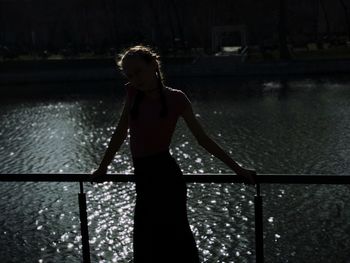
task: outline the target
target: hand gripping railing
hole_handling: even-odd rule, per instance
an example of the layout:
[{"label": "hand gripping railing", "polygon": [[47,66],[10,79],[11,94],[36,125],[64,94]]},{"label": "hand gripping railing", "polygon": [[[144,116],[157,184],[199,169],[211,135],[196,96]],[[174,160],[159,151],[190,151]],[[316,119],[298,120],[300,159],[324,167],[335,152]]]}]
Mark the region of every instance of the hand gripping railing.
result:
[{"label": "hand gripping railing", "polygon": [[[263,227],[262,197],[260,194],[260,185],[263,184],[324,184],[350,184],[350,175],[321,175],[311,174],[307,175],[295,174],[260,174],[255,185],[256,193],[254,197],[255,215],[255,233],[256,255],[256,263],[264,263]],[[51,181],[60,182],[79,182],[80,186],[79,201],[79,205],[83,253],[83,263],[90,263],[90,255],[88,229],[86,206],[86,195],[83,189],[83,182],[91,182],[88,174],[0,174],[0,181],[22,181],[47,182]],[[188,183],[243,183],[243,179],[233,174],[184,174],[185,181]],[[93,180],[95,182],[114,181],[112,182],[135,182],[134,174],[107,174]]]}]

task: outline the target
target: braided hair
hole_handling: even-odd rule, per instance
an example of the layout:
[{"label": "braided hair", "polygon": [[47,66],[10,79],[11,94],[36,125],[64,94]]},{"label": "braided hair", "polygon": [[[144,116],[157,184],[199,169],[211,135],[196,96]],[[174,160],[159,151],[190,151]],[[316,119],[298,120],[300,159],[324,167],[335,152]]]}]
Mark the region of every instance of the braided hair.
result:
[{"label": "braided hair", "polygon": [[[164,84],[164,79],[163,74],[161,70],[160,56],[154,51],[149,47],[142,45],[137,45],[128,48],[117,56],[115,60],[119,68],[119,69],[123,71],[123,67],[125,60],[131,57],[138,57],[144,60],[145,62],[150,63],[154,61],[157,63],[157,67],[156,71],[157,79],[158,80],[157,85],[159,89],[161,101],[161,105],[160,116],[162,118],[166,117],[168,113],[168,109],[164,92],[165,85]],[[138,115],[139,110],[139,106],[145,95],[145,91],[137,90],[134,102],[130,110],[131,118],[136,119]]]}]

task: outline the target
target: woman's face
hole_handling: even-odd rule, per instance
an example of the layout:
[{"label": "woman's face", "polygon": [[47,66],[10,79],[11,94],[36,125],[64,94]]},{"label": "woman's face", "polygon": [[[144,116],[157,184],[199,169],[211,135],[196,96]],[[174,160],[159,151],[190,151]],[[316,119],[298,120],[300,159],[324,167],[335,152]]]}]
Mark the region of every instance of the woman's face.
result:
[{"label": "woman's face", "polygon": [[125,59],[125,60],[123,64],[123,70],[130,83],[136,88],[142,90],[152,89],[156,79],[156,76],[155,71],[156,73],[155,63],[148,63],[142,59],[138,57],[132,57]]}]

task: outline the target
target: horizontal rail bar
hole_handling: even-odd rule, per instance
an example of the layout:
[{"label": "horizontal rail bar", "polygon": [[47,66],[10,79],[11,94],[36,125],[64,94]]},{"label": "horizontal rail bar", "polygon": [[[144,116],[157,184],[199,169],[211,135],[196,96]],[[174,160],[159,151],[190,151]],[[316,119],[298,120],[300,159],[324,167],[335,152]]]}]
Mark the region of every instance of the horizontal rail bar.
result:
[{"label": "horizontal rail bar", "polygon": [[[254,199],[255,205],[255,229],[256,255],[257,262],[264,262],[263,228],[262,207],[262,196],[260,196],[260,184],[265,183],[269,184],[273,183],[280,184],[350,184],[350,175],[338,175],[316,174],[310,174],[306,175],[302,174],[258,174],[257,179],[257,186],[256,188],[257,194]],[[80,182],[80,190],[83,192],[83,186],[82,182],[91,182],[90,174],[86,173],[79,173],[63,174],[0,174],[0,181],[23,181],[46,182],[50,181],[61,182]],[[243,183],[242,178],[233,173],[227,174],[210,174],[184,174],[185,181],[189,183]],[[79,193],[79,197],[81,228],[81,234],[83,238],[83,262],[90,262],[89,242],[86,209],[85,193]],[[134,174],[107,174],[96,178],[95,176],[94,182],[112,181],[117,182],[135,182],[135,178]]]},{"label": "horizontal rail bar", "polygon": [[[258,174],[257,179],[257,183],[262,184],[350,184],[350,175],[339,175],[317,174]],[[43,181],[50,182],[48,181],[65,182],[91,182],[89,175],[91,174],[83,173],[76,173],[66,174],[0,174],[0,181],[31,181],[38,182]],[[184,178],[187,183],[241,183],[245,182],[239,177],[235,174],[226,173],[226,174],[221,173],[217,174],[201,173],[199,174],[184,174]],[[124,174],[116,173],[114,174],[107,174],[94,179],[93,182],[102,182],[106,181],[121,182],[135,182],[135,178],[134,174]]]}]

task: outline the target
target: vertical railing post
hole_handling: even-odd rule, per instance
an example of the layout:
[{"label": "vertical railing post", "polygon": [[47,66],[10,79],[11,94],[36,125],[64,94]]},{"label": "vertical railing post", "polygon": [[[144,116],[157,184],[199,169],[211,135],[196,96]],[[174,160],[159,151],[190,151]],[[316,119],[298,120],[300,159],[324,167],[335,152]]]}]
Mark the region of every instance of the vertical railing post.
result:
[{"label": "vertical railing post", "polygon": [[80,181],[80,193],[78,194],[79,200],[80,221],[81,229],[82,240],[83,256],[83,263],[90,263],[90,257],[89,238],[88,231],[87,214],[86,207],[87,209],[86,200],[86,195],[83,191],[83,183],[84,182]]},{"label": "vertical railing post", "polygon": [[263,213],[262,206],[262,196],[260,196],[260,186],[259,181],[256,185],[256,195],[254,196],[255,212],[255,232],[256,252],[256,262],[259,263],[263,263],[264,261],[264,255],[263,234],[263,216],[262,211]]}]

